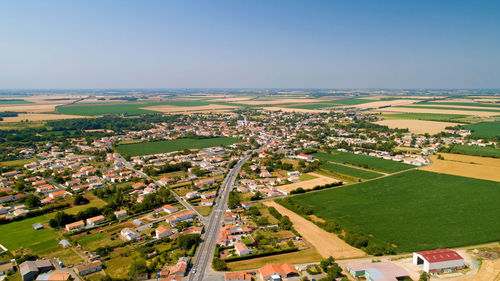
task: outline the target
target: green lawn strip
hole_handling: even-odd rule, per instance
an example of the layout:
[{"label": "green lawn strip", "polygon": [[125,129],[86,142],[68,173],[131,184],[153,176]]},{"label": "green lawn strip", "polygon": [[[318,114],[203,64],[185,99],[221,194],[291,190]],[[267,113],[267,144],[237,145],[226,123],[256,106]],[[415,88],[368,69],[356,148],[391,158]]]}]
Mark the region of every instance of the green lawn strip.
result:
[{"label": "green lawn strip", "polygon": [[436,102],[429,101],[425,102],[419,102],[418,104],[440,105],[445,105],[464,106],[484,107],[493,107],[500,108],[500,104],[496,103],[477,103],[471,102],[473,103],[461,102]]},{"label": "green lawn strip", "polygon": [[306,109],[311,109],[311,110],[323,108],[334,107],[343,106],[342,104],[330,103],[311,103],[307,104],[304,104],[291,106],[288,108]]},{"label": "green lawn strip", "polygon": [[390,160],[388,160],[362,154],[356,154],[348,152],[341,152],[337,151],[330,154],[321,152],[313,154],[314,157],[318,159],[328,161],[362,167],[369,169],[387,173],[392,173],[413,168],[416,166]]},{"label": "green lawn strip", "polygon": [[500,124],[499,120],[494,122],[481,122],[473,124],[471,124],[463,126],[463,128],[469,130],[473,131],[472,134],[473,137],[488,138],[500,137]]},{"label": "green lawn strip", "polygon": [[343,174],[363,179],[371,179],[376,178],[382,176],[382,174],[374,172],[350,167],[343,165],[332,163],[326,163],[322,165],[321,164],[321,168],[337,173]]},{"label": "green lawn strip", "polygon": [[25,99],[0,99],[0,105],[21,104],[33,104],[33,102],[24,100]]},{"label": "green lawn strip", "polygon": [[131,144],[120,145],[116,147],[117,150],[120,154],[130,156],[146,155],[160,153],[164,153],[174,151],[178,151],[186,149],[197,149],[210,147],[224,145],[229,145],[237,142],[241,142],[241,140],[235,138],[225,137],[216,137],[218,138],[199,139],[195,139],[185,138],[173,140],[167,140],[152,142],[147,142]]},{"label": "green lawn strip", "polygon": [[467,111],[476,111],[495,112],[500,112],[500,108],[499,110],[492,109],[474,108],[469,108],[449,107],[429,106],[419,106],[405,105],[402,105],[398,106],[394,106],[397,108],[415,108],[432,109],[449,110],[453,110],[458,111],[456,110]]},{"label": "green lawn strip", "polygon": [[345,229],[373,236],[373,239],[397,245],[396,251],[401,252],[480,244],[500,240],[500,222],[498,218],[500,195],[500,183],[496,182],[415,170],[410,171],[358,184],[290,197],[294,202],[313,209],[315,214],[324,219],[336,221]]},{"label": "green lawn strip", "polygon": [[461,118],[465,118],[469,117],[466,115],[444,114],[419,113],[418,113],[401,113],[397,114],[387,114],[381,115],[381,118],[386,119],[394,119],[417,120],[436,121],[447,122],[459,122]]},{"label": "green lawn strip", "polygon": [[491,147],[467,146],[469,145],[456,145],[452,147],[451,153],[455,153],[460,154],[476,156],[489,157],[500,158],[500,149],[495,148]]}]

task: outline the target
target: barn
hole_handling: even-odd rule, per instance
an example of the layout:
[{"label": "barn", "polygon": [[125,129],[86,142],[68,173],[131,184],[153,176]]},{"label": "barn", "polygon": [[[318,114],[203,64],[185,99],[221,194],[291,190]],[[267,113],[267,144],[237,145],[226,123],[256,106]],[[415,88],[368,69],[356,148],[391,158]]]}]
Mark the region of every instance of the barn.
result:
[{"label": "barn", "polygon": [[447,272],[455,270],[464,268],[465,266],[464,259],[456,252],[452,250],[446,249],[437,249],[428,251],[414,252],[413,255],[413,263],[417,265],[423,264],[423,270],[428,273],[432,273]]}]

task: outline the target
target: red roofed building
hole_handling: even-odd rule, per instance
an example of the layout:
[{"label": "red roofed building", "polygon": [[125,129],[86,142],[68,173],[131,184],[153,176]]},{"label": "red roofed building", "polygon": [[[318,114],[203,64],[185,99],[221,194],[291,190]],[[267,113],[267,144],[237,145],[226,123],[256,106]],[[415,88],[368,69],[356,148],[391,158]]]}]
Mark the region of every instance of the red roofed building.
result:
[{"label": "red roofed building", "polygon": [[225,281],[250,281],[251,279],[251,275],[246,272],[227,272],[229,273],[225,273]]},{"label": "red roofed building", "polygon": [[287,277],[298,276],[298,274],[295,268],[290,264],[284,264],[281,266],[279,266],[275,264],[266,264],[265,266],[259,269],[260,275],[261,273],[261,278],[266,281],[271,280],[273,276],[278,276],[282,278]]},{"label": "red roofed building", "polygon": [[464,259],[456,252],[452,250],[446,249],[438,249],[429,251],[413,252],[413,263],[417,265],[423,264],[423,270],[428,273],[432,273],[447,272],[463,268],[465,267]]}]

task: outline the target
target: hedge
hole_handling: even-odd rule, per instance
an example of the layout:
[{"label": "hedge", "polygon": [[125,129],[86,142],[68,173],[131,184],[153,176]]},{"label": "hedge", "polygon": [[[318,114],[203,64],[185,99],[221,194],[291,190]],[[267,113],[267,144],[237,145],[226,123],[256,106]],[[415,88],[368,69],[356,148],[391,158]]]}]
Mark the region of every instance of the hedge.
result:
[{"label": "hedge", "polygon": [[252,254],[241,256],[230,257],[225,259],[223,259],[223,261],[230,262],[244,260],[260,257],[263,257],[275,255],[287,253],[294,252],[298,251],[298,248],[294,247],[293,248],[289,248],[287,249],[269,252],[267,252],[256,254]]}]

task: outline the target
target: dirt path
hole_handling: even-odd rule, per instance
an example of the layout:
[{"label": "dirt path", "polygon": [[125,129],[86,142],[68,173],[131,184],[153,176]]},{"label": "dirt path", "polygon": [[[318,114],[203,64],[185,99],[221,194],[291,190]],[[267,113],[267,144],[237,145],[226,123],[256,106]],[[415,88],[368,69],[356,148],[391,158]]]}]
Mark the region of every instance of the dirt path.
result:
[{"label": "dirt path", "polygon": [[319,185],[323,185],[331,183],[338,182],[338,180],[330,177],[315,173],[310,173],[308,174],[316,177],[316,178],[304,181],[301,181],[281,186],[277,186],[278,189],[288,193],[293,190],[299,187],[301,187],[305,189],[309,189]]},{"label": "dirt path", "polygon": [[500,259],[495,259],[497,260],[484,260],[477,274],[473,275],[473,276],[457,280],[464,281],[500,281]]},{"label": "dirt path", "polygon": [[293,224],[295,229],[302,235],[302,237],[314,246],[320,255],[326,258],[332,256],[335,258],[350,258],[365,257],[368,255],[361,250],[353,247],[349,245],[334,234],[325,231],[317,226],[313,223],[307,220],[273,201],[265,201],[264,204],[268,206],[273,206],[280,213],[289,217]]}]

